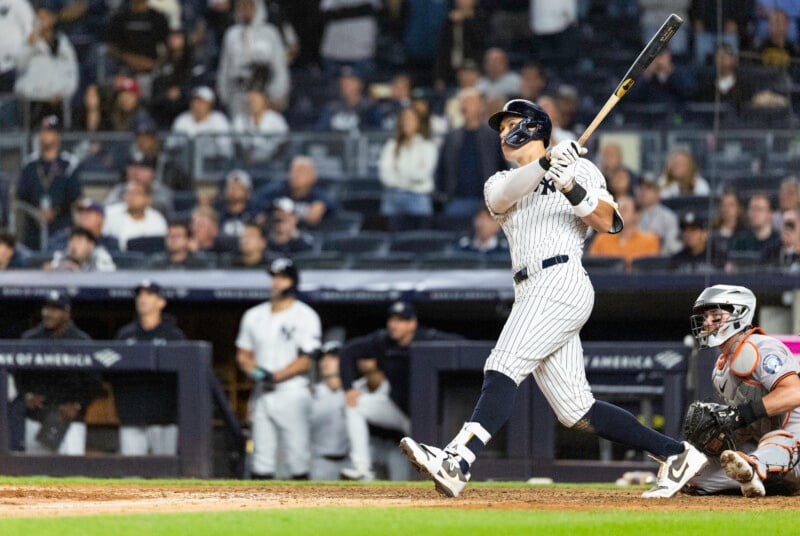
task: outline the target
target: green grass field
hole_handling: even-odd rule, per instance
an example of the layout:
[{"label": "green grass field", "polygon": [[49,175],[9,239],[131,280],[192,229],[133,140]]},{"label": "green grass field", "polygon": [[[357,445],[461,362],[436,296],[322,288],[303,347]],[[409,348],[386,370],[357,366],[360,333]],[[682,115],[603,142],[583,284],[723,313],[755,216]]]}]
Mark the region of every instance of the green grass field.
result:
[{"label": "green grass field", "polygon": [[[493,504],[472,505],[468,508],[458,507],[411,507],[350,506],[191,513],[50,517],[0,518],[0,536],[33,536],[46,535],[69,536],[104,535],[117,536],[206,535],[357,535],[366,534],[415,536],[478,535],[497,536],[530,534],[551,535],[723,535],[743,533],[770,535],[795,535],[800,533],[800,499],[785,499],[780,503],[752,501],[738,498],[725,498],[727,506],[724,511],[662,509],[669,503],[651,502],[633,509],[619,508],[591,511],[591,505],[580,505],[580,511],[523,509],[504,510]],[[90,480],[86,479],[30,479],[2,478],[0,488],[27,485],[60,487],[72,485],[118,488],[133,485],[179,489],[188,485],[225,486],[241,489],[257,489],[258,485],[251,482]],[[607,485],[589,486],[558,485],[533,488],[520,484],[477,484],[477,488],[510,490],[517,487],[526,495],[555,490],[562,494],[571,490],[592,494],[594,489],[607,495],[615,488]],[[310,484],[286,484],[295,491]],[[427,483],[412,485],[414,489]]]}]

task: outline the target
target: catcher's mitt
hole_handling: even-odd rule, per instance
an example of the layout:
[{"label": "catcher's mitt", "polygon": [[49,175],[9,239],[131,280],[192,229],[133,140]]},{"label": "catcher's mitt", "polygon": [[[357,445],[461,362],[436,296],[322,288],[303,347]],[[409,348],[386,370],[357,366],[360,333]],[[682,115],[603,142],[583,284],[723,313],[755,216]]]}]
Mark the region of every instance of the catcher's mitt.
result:
[{"label": "catcher's mitt", "polygon": [[684,422],[683,433],[686,440],[707,455],[718,458],[723,450],[735,450],[734,431],[741,426],[737,422],[738,413],[736,409],[725,405],[714,403],[695,401],[690,404]]}]

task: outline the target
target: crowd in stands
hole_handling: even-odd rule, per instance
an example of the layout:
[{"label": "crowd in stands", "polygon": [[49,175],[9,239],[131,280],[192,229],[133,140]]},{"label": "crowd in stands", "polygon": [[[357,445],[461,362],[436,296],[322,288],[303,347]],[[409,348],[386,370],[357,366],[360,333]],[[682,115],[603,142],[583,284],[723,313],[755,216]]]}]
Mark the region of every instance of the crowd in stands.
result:
[{"label": "crowd in stands", "polygon": [[[574,0],[565,2],[455,0],[451,3],[322,0],[318,1],[243,0],[214,2],[129,0],[113,10],[109,4],[53,0],[10,0],[0,25],[0,91],[13,96],[0,107],[0,123],[6,131],[30,132],[32,149],[14,182],[12,205],[23,210],[8,246],[17,250],[6,266],[68,270],[247,268],[261,266],[275,256],[290,255],[312,267],[437,267],[446,256],[466,266],[502,266],[507,257],[502,236],[487,237],[482,195],[484,179],[508,165],[485,118],[513,96],[537,101],[553,120],[552,142],[577,138],[618,78],[622,60],[605,56],[598,48],[635,51],[671,11],[688,22],[630,90],[613,125],[633,130],[644,128],[711,127],[713,116],[724,128],[794,126],[792,83],[797,79],[799,3],[754,0],[723,3],[721,31],[716,29],[718,3],[701,0],[671,2]],[[772,154],[706,154],[696,146],[670,145],[666,154],[646,155],[612,139],[591,148],[625,219],[627,228],[620,235],[592,237],[586,257],[623,258],[626,271],[736,269],[757,265],[796,270],[797,238],[791,227],[800,206],[791,152],[779,166],[769,166]],[[371,156],[370,172],[330,179],[319,172],[319,155],[292,147],[293,136],[307,132],[360,136],[378,132],[382,145]],[[86,177],[96,169],[113,170],[120,180],[101,195],[86,188]],[[60,136],[66,132],[125,134],[125,143],[113,145],[91,136],[65,148]],[[764,192],[738,189],[740,175],[770,174]],[[199,155],[217,183],[202,191],[193,156]],[[412,240],[419,230],[435,231],[431,240]]]}]

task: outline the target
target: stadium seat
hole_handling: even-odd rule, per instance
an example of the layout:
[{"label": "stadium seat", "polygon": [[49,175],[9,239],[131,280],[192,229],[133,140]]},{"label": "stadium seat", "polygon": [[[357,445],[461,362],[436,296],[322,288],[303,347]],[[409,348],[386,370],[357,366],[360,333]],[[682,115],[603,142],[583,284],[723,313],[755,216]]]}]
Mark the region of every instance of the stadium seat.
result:
[{"label": "stadium seat", "polygon": [[53,256],[52,252],[45,252],[33,251],[23,257],[24,267],[28,269],[41,269],[44,264],[52,260]]},{"label": "stadium seat", "polygon": [[358,212],[338,211],[332,215],[323,219],[313,230],[316,233],[345,233],[356,234],[360,231],[364,216]]},{"label": "stadium seat", "polygon": [[450,231],[465,234],[471,233],[473,229],[472,220],[472,216],[454,216],[439,214],[434,217],[432,225],[435,230]]},{"label": "stadium seat", "polygon": [[485,260],[482,255],[478,254],[466,253],[459,252],[454,254],[446,254],[438,253],[428,254],[423,257],[418,264],[418,269],[439,270],[477,269],[485,267]]},{"label": "stadium seat", "polygon": [[361,213],[365,215],[380,213],[381,197],[379,193],[364,193],[362,194],[351,194],[343,195],[339,201],[341,206],[344,210]]},{"label": "stadium seat", "polygon": [[332,251],[327,252],[311,253],[313,252],[292,255],[292,259],[300,270],[313,269],[344,269],[349,268],[351,262],[349,257],[338,252]]},{"label": "stadium seat", "polygon": [[321,248],[323,252],[337,252],[344,255],[356,254],[361,255],[365,254],[382,255],[387,253],[389,246],[389,237],[386,233],[376,232],[363,232],[358,235],[354,236],[348,233],[329,235],[323,243]]},{"label": "stadium seat", "polygon": [[197,206],[197,195],[195,191],[174,191],[173,204],[174,211],[179,213],[191,211]]},{"label": "stadium seat", "polygon": [[126,249],[130,252],[140,252],[148,254],[154,253],[163,252],[165,248],[165,238],[162,236],[145,236],[141,237],[133,238],[127,241]]},{"label": "stadium seat", "polygon": [[624,258],[620,257],[606,256],[587,256],[582,257],[582,263],[585,269],[590,272],[605,272],[620,273],[625,272],[626,267]]},{"label": "stadium seat", "polygon": [[112,258],[118,270],[136,270],[145,268],[147,261],[147,254],[140,251],[126,251],[124,252],[120,251],[118,252],[112,252]]},{"label": "stadium seat", "polygon": [[415,263],[415,255],[411,253],[388,253],[390,254],[375,256],[370,255],[356,256],[353,259],[349,268],[359,270],[378,270],[385,269],[389,270],[408,269],[413,268]]},{"label": "stadium seat", "polygon": [[674,269],[674,262],[670,257],[654,256],[646,256],[633,259],[632,264],[632,273],[656,273],[669,272]]},{"label": "stadium seat", "polygon": [[698,213],[709,214],[714,208],[714,200],[707,196],[680,196],[667,198],[661,200],[662,204],[669,208],[676,213],[690,210]]},{"label": "stadium seat", "polygon": [[727,255],[727,259],[734,272],[741,273],[761,272],[765,270],[765,263],[760,253],[755,251],[742,251],[730,250]]},{"label": "stadium seat", "polygon": [[408,231],[410,232],[395,233],[393,237],[389,250],[392,252],[406,252],[419,254],[436,253],[446,253],[452,250],[457,239],[454,235],[445,232],[427,231]]}]

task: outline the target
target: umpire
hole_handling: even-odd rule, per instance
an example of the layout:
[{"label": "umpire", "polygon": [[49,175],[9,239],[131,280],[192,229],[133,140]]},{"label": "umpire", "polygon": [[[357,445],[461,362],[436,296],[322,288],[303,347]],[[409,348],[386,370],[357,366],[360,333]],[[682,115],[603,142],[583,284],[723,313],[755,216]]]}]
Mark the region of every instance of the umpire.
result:
[{"label": "umpire", "polygon": [[[119,435],[120,453],[124,455],[175,455],[177,451],[177,380],[174,373],[161,373],[142,371],[110,375],[109,380],[113,387],[118,417],[120,422]],[[148,343],[155,345],[164,345],[169,341],[187,340],[185,334],[176,326],[173,318],[162,313],[167,304],[162,287],[154,281],[144,280],[135,289],[136,320],[124,326],[117,333],[114,339],[125,341],[129,344]]]}]

